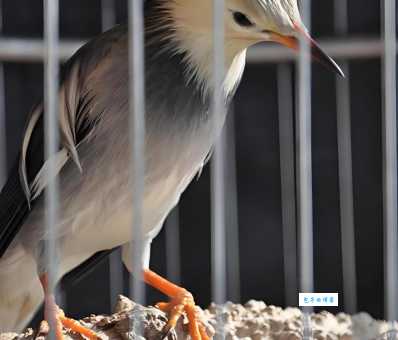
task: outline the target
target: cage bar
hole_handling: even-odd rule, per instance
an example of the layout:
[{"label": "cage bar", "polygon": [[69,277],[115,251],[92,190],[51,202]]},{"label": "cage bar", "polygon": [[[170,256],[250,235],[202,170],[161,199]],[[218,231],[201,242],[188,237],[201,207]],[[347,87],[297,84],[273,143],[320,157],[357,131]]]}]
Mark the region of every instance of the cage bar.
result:
[{"label": "cage bar", "polygon": [[240,273],[240,251],[239,232],[238,209],[236,166],[235,122],[235,113],[233,102],[226,117],[226,121],[222,139],[224,140],[226,146],[224,151],[225,167],[225,196],[228,198],[225,202],[225,207],[226,245],[227,299],[236,302],[240,302],[241,298],[240,290],[241,286]]},{"label": "cage bar", "polygon": [[[297,83],[298,99],[297,121],[298,155],[297,163],[299,202],[298,201],[299,210],[300,250],[300,288],[302,292],[313,292],[314,287],[313,280],[313,241],[312,188],[312,151],[311,142],[312,138],[311,129],[311,66],[309,58],[310,52],[310,45],[301,37],[300,44],[300,53],[298,65],[298,79]],[[304,0],[302,6],[303,18],[307,28],[310,30],[310,0]]]},{"label": "cage bar", "polygon": [[[354,314],[357,310],[356,266],[355,245],[354,203],[353,194],[352,159],[351,128],[350,88],[349,65],[347,61],[341,61],[340,65],[347,78],[342,79],[338,74],[336,78],[337,129],[338,139],[339,188],[340,208],[340,222],[342,250],[343,286],[344,308],[347,313]],[[334,4],[335,30],[338,35],[343,36],[348,33],[348,5],[347,0],[335,0]]]},{"label": "cage bar", "polygon": [[[123,292],[123,267],[121,259],[121,254],[120,249],[112,252],[109,256],[109,278],[110,300],[110,311],[116,304],[117,300],[117,296]],[[115,26],[116,22],[115,0],[101,0],[101,23],[102,31],[104,32]]]},{"label": "cage bar", "polygon": [[293,100],[292,86],[293,82],[292,78],[290,65],[284,63],[278,65],[277,74],[278,100],[279,128],[280,159],[281,179],[282,220],[283,234],[284,281],[285,283],[285,304],[291,306],[297,305],[298,292],[297,273],[297,232],[296,205],[295,176],[294,133],[294,123]]},{"label": "cage bar", "polygon": [[[395,0],[385,0],[382,6],[383,28],[385,44],[385,50],[383,64],[383,93],[384,97],[383,110],[383,175],[384,193],[384,222],[385,232],[384,236],[385,264],[385,316],[387,320],[391,322],[391,330],[393,327],[393,321],[398,319],[398,262],[397,211],[397,121],[396,112],[397,106],[396,102],[397,98],[396,61],[396,4]],[[394,339],[397,337],[391,332],[389,339]]]},{"label": "cage bar", "polygon": [[123,293],[123,266],[121,256],[121,249],[115,249],[109,256],[109,284],[110,300],[109,298],[110,304],[110,310],[113,310],[116,304],[118,299],[118,295]]},{"label": "cage bar", "polygon": [[[310,48],[309,44],[304,37],[300,37],[300,52],[298,64],[298,71],[297,90],[298,96],[296,125],[297,127],[297,142],[298,150],[297,155],[298,203],[299,229],[299,248],[300,272],[299,276],[300,288],[300,292],[314,292],[313,246],[313,218],[312,183],[312,150],[311,141],[312,137],[311,128],[311,75]],[[302,15],[303,21],[310,32],[311,29],[311,0],[302,0]],[[310,313],[313,309],[305,307],[303,310],[304,340],[311,339],[311,330]]]},{"label": "cage bar", "polygon": [[0,65],[0,191],[6,181],[7,177],[7,152],[6,125],[5,102],[5,97],[4,74],[4,68],[1,62]]},{"label": "cage bar", "polygon": [[[364,59],[379,58],[384,52],[384,46],[383,41],[378,38],[370,37],[358,37],[354,38],[334,39],[322,39],[318,42],[331,57],[345,59],[349,60],[354,59]],[[0,61],[28,62],[41,61],[44,57],[44,42],[39,39],[17,38],[0,38]],[[261,45],[249,49],[247,59],[247,63],[274,63],[296,61],[296,55],[286,48],[275,45]],[[59,45],[59,59],[66,60],[86,42],[78,40],[62,40]]]},{"label": "cage bar", "polygon": [[[6,129],[6,125],[5,102],[5,93],[4,72],[4,68],[2,63],[0,61],[0,191],[6,181],[7,175],[7,150]],[[0,0],[0,37],[3,29],[3,2],[4,1]]]},{"label": "cage bar", "polygon": [[[46,235],[48,235],[44,246],[46,266],[48,277],[48,289],[50,293],[57,294],[55,288],[58,275],[58,255],[56,243],[57,241],[57,236],[59,201],[59,186],[56,169],[56,164],[52,160],[53,156],[58,152],[59,139],[58,122],[58,113],[59,101],[58,97],[59,79],[59,66],[58,51],[59,29],[59,0],[44,0],[44,30],[45,52],[44,75],[44,113],[45,135],[45,157],[48,161],[48,175],[50,179],[45,191],[45,203],[46,207],[45,222]],[[50,339],[55,338],[54,325],[50,325]]]},{"label": "cage bar", "polygon": [[[369,37],[356,37],[339,39],[332,38],[326,39],[320,39],[319,42],[325,52],[333,58],[348,59],[346,60],[357,59],[365,59],[378,58],[383,54],[384,48],[383,42],[379,38]],[[262,63],[266,62],[273,63],[287,62],[296,60],[296,55],[293,51],[277,45],[263,45],[252,48],[248,52],[248,63]]]},{"label": "cage bar", "polygon": [[[221,138],[217,140],[214,150],[211,166],[211,182],[212,222],[212,293],[213,301],[219,304],[225,303],[226,297],[226,282],[225,231],[225,208],[224,157],[225,143]],[[223,81],[225,65],[224,60],[224,19],[223,14],[225,5],[224,0],[214,0],[213,13],[214,18],[213,23],[214,27],[213,44],[213,100],[212,104],[213,126],[214,131],[218,131],[218,128],[222,126],[226,111],[224,102]]]},{"label": "cage bar", "polygon": [[[129,0],[128,16],[129,22],[129,67],[130,129],[131,159],[131,172],[130,176],[132,196],[132,206],[133,218],[132,225],[131,256],[133,267],[133,272],[130,276],[130,295],[134,301],[141,304],[145,305],[145,287],[142,280],[143,252],[144,252],[143,217],[144,182],[145,168],[145,92],[144,69],[145,65],[144,54],[144,4],[143,0]],[[134,325],[135,329],[138,329],[139,325]]]},{"label": "cage bar", "polygon": [[102,31],[106,31],[115,26],[116,22],[115,0],[101,0],[101,11],[102,19],[101,17],[102,27]]},{"label": "cage bar", "polygon": [[[211,275],[212,300],[219,305],[225,303],[227,295],[226,270],[225,202],[225,184],[224,180],[225,168],[224,158],[225,146],[225,135],[223,134],[216,140],[211,165],[211,261],[212,259]],[[218,130],[222,127],[225,117],[226,111],[224,97],[223,81],[225,72],[225,62],[224,41],[225,37],[224,26],[224,16],[225,0],[214,0],[213,5],[213,75],[212,83],[213,91],[211,107],[213,129],[213,135],[219,136]],[[222,312],[218,309],[216,330],[219,338],[224,339],[225,337],[222,316]]]},{"label": "cage bar", "polygon": [[180,236],[179,209],[177,205],[169,215],[167,219],[165,228],[166,248],[166,262],[167,278],[172,282],[176,284],[181,284],[181,265]]}]

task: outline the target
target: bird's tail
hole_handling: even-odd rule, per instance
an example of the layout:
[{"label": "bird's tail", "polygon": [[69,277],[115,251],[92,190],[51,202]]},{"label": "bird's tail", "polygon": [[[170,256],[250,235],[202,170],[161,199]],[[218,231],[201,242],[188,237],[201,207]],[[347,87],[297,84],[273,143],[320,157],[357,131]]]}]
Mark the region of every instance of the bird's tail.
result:
[{"label": "bird's tail", "polygon": [[43,294],[40,283],[36,273],[36,265],[32,258],[28,256],[17,256],[21,254],[9,257],[6,253],[6,256],[0,260],[0,333],[9,332],[20,332],[26,327],[40,306],[43,300]]}]

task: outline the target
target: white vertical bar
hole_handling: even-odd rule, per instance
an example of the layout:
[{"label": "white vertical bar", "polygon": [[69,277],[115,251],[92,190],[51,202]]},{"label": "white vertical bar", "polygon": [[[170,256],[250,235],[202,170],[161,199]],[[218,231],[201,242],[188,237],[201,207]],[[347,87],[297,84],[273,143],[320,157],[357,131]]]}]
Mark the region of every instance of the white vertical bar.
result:
[{"label": "white vertical bar", "polygon": [[344,36],[348,33],[348,4],[347,0],[335,0],[334,3],[334,23],[335,29],[337,34]]},{"label": "white vertical bar", "polygon": [[[133,213],[132,230],[133,244],[132,251],[133,275],[130,275],[130,294],[135,302],[145,304],[145,287],[142,280],[143,249],[143,206],[145,163],[145,90],[144,69],[145,65],[144,56],[144,0],[129,0],[128,18],[129,20],[129,78],[130,84],[129,88],[130,108],[130,132],[131,154],[131,174],[132,208]],[[139,332],[140,325],[133,325]]]},{"label": "white vertical bar", "polygon": [[224,150],[225,164],[225,194],[228,199],[226,199],[225,203],[226,249],[227,281],[227,299],[236,302],[240,302],[240,257],[238,211],[237,189],[236,168],[235,126],[235,118],[234,107],[232,104],[230,110],[227,116],[224,131],[225,137],[222,137],[226,146]]},{"label": "white vertical bar", "polygon": [[[383,27],[385,47],[383,65],[383,88],[384,92],[383,129],[383,143],[384,193],[384,217],[385,233],[384,237],[385,261],[385,316],[388,321],[392,322],[398,319],[398,289],[397,285],[398,281],[398,267],[397,206],[397,131],[396,102],[397,98],[396,61],[396,4],[395,0],[385,0],[384,3]],[[396,339],[395,335],[391,334],[390,339]]]},{"label": "white vertical bar", "polygon": [[[226,277],[225,234],[225,194],[224,171],[224,158],[223,156],[225,143],[221,138],[216,142],[211,167],[211,185],[212,219],[212,297],[214,302],[218,304],[225,304],[226,296]],[[213,3],[213,55],[213,100],[212,105],[213,123],[214,131],[218,136],[218,130],[222,124],[223,117],[226,109],[225,104],[223,87],[224,69],[224,0],[215,0]]]},{"label": "white vertical bar", "polygon": [[[4,72],[4,68],[2,63],[0,63],[0,191],[5,183],[7,176],[7,152],[6,129],[6,124],[5,103],[5,95]],[[4,1],[0,0],[0,36],[3,29],[3,2]]]},{"label": "white vertical bar", "polygon": [[[58,115],[59,63],[58,59],[59,41],[59,0],[44,0],[44,27],[45,49],[44,80],[44,110],[45,132],[45,158],[50,159],[55,155],[58,150],[59,141],[58,122]],[[45,243],[46,267],[49,285],[48,286],[49,292],[55,293],[55,289],[58,272],[58,256],[56,244],[57,236],[57,229],[59,202],[59,196],[58,179],[56,175],[56,167],[54,162],[50,161],[48,168],[49,177],[53,178],[46,189],[45,193],[46,215],[46,234],[48,237]],[[51,338],[55,338],[54,327],[50,327],[51,331]]]},{"label": "white vertical bar", "polygon": [[[337,125],[338,139],[339,180],[341,239],[342,245],[342,260],[343,276],[344,306],[347,313],[354,314],[357,310],[356,268],[355,245],[355,232],[354,215],[353,192],[352,165],[351,124],[350,96],[349,67],[348,62],[342,61],[341,66],[347,78],[343,78],[336,74]],[[335,0],[334,5],[335,28],[338,35],[345,35],[348,31],[348,7],[347,0]]]},{"label": "white vertical bar", "polygon": [[[120,249],[112,252],[109,256],[109,276],[110,298],[110,309],[113,309],[117,302],[117,296],[123,292],[123,267],[121,259],[121,254]],[[102,31],[106,31],[113,27],[116,23],[115,0],[101,0],[101,12],[102,18],[101,22],[102,26]]]},{"label": "white vertical bar", "polygon": [[[301,292],[314,292],[313,245],[313,212],[312,189],[312,154],[311,141],[312,137],[311,128],[311,74],[310,45],[303,35],[300,38],[300,53],[298,67],[298,80],[297,84],[298,98],[297,123],[298,153],[297,167],[299,200],[298,204],[299,210],[299,242],[300,264],[300,288]],[[302,7],[303,21],[310,32],[311,18],[311,0],[302,0]],[[304,308],[304,340],[311,339],[311,327],[309,314],[312,308]]]},{"label": "white vertical bar", "polygon": [[[308,42],[301,38],[300,43],[300,51],[297,89],[298,91],[297,130],[298,146],[298,170],[299,212],[300,240],[300,262],[301,264],[300,287],[303,292],[312,292],[314,287],[313,284],[313,226],[312,183],[312,152],[311,141],[312,137],[311,130],[311,66],[309,58],[310,52],[310,47]],[[309,30],[310,16],[310,0],[303,0],[303,18]]]},{"label": "white vertical bar", "polygon": [[294,130],[293,101],[291,67],[287,64],[279,64],[277,76],[278,94],[279,128],[280,158],[281,178],[282,215],[283,233],[284,269],[285,293],[285,303],[290,306],[297,305],[298,292],[297,271],[297,234],[296,229],[297,225],[296,216],[295,168],[294,153]]},{"label": "white vertical bar", "polygon": [[181,255],[180,248],[180,241],[179,218],[179,209],[177,205],[169,215],[166,222],[165,236],[166,240],[166,260],[167,278],[171,281],[176,284],[181,284],[181,266],[180,259]]},{"label": "white vertical bar", "polygon": [[113,27],[116,23],[116,21],[115,0],[101,0],[101,4],[102,22],[102,31],[106,31]]}]

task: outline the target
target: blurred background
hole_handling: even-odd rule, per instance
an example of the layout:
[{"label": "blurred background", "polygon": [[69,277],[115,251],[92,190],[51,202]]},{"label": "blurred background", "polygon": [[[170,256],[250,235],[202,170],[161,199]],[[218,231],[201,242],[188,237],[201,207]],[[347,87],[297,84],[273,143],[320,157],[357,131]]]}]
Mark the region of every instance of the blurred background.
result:
[{"label": "blurred background", "polygon": [[[229,297],[233,302],[245,302],[250,299],[264,300],[268,304],[285,306],[292,303],[286,299],[286,287],[295,283],[286,281],[284,263],[279,119],[278,78],[282,65],[259,61],[248,64],[240,87],[235,98],[229,121],[230,131],[235,138],[228,138],[228,156],[237,163],[227,170],[236,174],[237,200],[228,205],[230,209],[227,220],[233,228],[238,227],[238,243],[229,248],[229,258],[238,258],[238,263],[233,262],[239,281],[230,274]],[[348,62],[350,68],[349,77],[353,179],[353,184],[358,311],[365,311],[378,318],[383,318],[383,217],[382,194],[382,66],[380,57],[371,56]],[[337,117],[336,112],[336,77],[320,66],[314,64],[312,77],[313,131],[313,174],[315,287],[317,292],[343,292],[340,213]],[[210,183],[209,166],[198,180],[193,182],[184,194],[169,229],[164,228],[152,245],[151,268],[164,276],[171,273],[185,287],[191,291],[200,305],[207,306],[211,301],[211,281]],[[4,95],[6,126],[7,165],[11,167],[17,155],[26,116],[34,104],[41,100],[43,89],[43,66],[41,62],[15,62],[9,58],[3,61]],[[75,284],[63,286],[65,309],[70,316],[79,317],[94,313],[109,313],[117,292],[127,293],[128,275],[118,262],[118,252],[112,255],[112,262],[105,260],[91,273]],[[346,38],[380,38],[381,18],[380,0],[349,0],[348,5],[348,33],[344,35],[336,33],[334,11],[335,0],[312,1],[312,29],[314,37],[321,40],[335,39],[344,42]],[[101,0],[60,0],[61,40],[86,40],[100,33],[104,27]],[[42,38],[43,32],[42,0],[0,0],[2,7],[2,38]],[[282,69],[291,77],[290,90],[292,95],[282,99],[294,104],[294,82],[296,78],[294,62],[286,62]],[[114,0],[116,23],[125,22],[127,13],[125,0]],[[179,247],[180,255],[175,263],[166,253],[166,244]],[[165,298],[148,287],[148,304]],[[340,306],[331,312],[345,311],[342,297]],[[123,269],[124,283],[116,278]],[[179,228],[179,241],[175,236]]]}]

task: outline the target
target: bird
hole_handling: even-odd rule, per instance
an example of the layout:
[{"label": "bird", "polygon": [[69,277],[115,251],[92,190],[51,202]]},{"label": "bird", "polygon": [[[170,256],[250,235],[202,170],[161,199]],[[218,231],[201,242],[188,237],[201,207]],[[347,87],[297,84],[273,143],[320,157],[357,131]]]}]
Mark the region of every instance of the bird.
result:
[{"label": "bird", "polygon": [[[57,340],[63,340],[63,327],[69,328],[91,339],[97,338],[95,332],[68,318],[58,306],[48,286],[48,270],[43,254],[44,244],[48,237],[44,227],[46,208],[43,194],[50,181],[48,165],[54,161],[59,183],[59,221],[57,226],[58,272],[57,281],[72,270],[101,252],[122,247],[122,259],[128,270],[132,272],[131,250],[137,245],[131,230],[133,216],[129,164],[130,160],[129,117],[129,52],[128,25],[121,24],[94,38],[78,50],[64,66],[59,89],[58,126],[61,138],[57,152],[47,158],[44,153],[44,104],[38,104],[29,114],[18,157],[0,194],[0,331],[17,331],[24,328],[44,301],[46,309],[45,319],[53,321]],[[193,340],[209,340],[206,329],[197,312],[193,295],[187,290],[172,283],[150,270],[149,262],[151,242],[161,230],[165,219],[191,181],[201,171],[223,126],[213,129],[212,95],[214,90],[213,73],[213,0],[147,0],[144,5],[145,94],[146,98],[145,115],[146,128],[144,161],[145,165],[143,203],[143,237],[139,246],[142,251],[142,279],[169,297],[171,301],[159,303],[158,307],[169,314],[168,332],[174,328],[178,319],[184,314],[188,317],[190,335]],[[220,89],[226,106],[230,103],[240,83],[245,66],[247,48],[260,42],[275,42],[297,51],[301,38],[308,41],[313,58],[343,76],[342,71],[311,37],[303,23],[296,0],[225,0],[224,17],[225,32],[223,81]]]}]

